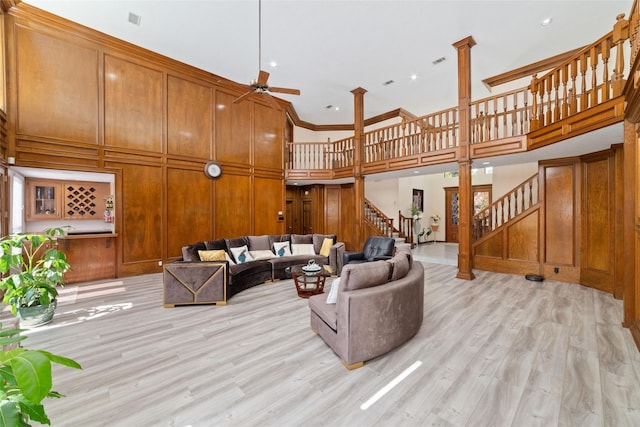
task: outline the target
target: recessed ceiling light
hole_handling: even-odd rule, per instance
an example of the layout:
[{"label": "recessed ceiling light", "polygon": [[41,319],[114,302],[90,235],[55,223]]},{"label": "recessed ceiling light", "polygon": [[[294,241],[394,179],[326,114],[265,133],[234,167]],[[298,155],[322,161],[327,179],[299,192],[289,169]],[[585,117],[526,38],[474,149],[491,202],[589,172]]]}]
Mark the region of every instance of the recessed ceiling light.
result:
[{"label": "recessed ceiling light", "polygon": [[417,170],[412,173],[416,174],[419,174],[421,172]]},{"label": "recessed ceiling light", "polygon": [[416,80],[417,78],[417,74],[413,73],[410,78],[412,79],[410,80]]},{"label": "recessed ceiling light", "polygon": [[340,109],[339,105],[338,107],[337,105],[335,108],[335,111],[339,111]]},{"label": "recessed ceiling light", "polygon": [[270,66],[274,68],[277,67],[277,62],[273,60],[271,61],[270,62]]},{"label": "recessed ceiling light", "polygon": [[547,26],[551,24],[552,20],[552,18],[550,17],[546,17],[548,18],[544,18],[541,22],[542,27],[543,26]]},{"label": "recessed ceiling light", "polygon": [[486,161],[481,164],[485,165],[489,165],[491,163],[488,161]]}]

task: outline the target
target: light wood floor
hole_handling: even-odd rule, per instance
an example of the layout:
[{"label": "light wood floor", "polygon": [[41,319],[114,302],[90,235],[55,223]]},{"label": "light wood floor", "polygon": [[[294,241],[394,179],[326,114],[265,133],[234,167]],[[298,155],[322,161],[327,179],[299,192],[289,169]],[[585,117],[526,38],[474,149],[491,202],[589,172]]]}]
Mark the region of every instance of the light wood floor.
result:
[{"label": "light wood floor", "polygon": [[[640,356],[628,331],[621,327],[622,304],[609,295],[582,286],[550,281],[535,284],[521,277],[476,271],[476,281],[455,280],[455,266],[426,264],[424,322],[417,336],[405,345],[352,371],[347,371],[324,342],[310,331],[307,301],[297,297],[291,280],[256,286],[233,297],[227,306],[162,307],[161,274],[66,287],[53,323],[30,332],[25,348],[43,348],[75,359],[83,365],[84,371],[56,367],[54,388],[68,397],[45,401],[53,426],[172,426],[518,426],[640,426]],[[359,407],[417,360],[423,364],[367,410]]]}]

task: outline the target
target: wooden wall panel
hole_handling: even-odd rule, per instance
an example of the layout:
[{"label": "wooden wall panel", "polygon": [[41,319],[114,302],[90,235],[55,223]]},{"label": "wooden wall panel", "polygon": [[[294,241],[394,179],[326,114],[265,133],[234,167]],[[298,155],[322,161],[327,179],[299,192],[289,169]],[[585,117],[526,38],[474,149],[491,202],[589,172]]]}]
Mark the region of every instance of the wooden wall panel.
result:
[{"label": "wooden wall panel", "polygon": [[533,261],[538,262],[539,248],[538,235],[539,237],[539,211],[534,211],[532,214],[518,221],[512,226],[507,228],[507,237],[508,241],[507,258],[512,260]]},{"label": "wooden wall panel", "polygon": [[[167,194],[171,196],[167,201],[167,209],[166,224],[170,224],[167,228],[167,249],[166,254],[168,258],[176,258],[181,256],[181,247],[198,241],[209,240],[212,236],[213,213],[212,208],[212,181],[204,175],[203,171],[167,168]],[[185,191],[185,183],[188,183],[188,191]]]},{"label": "wooden wall panel", "polygon": [[97,144],[98,140],[99,93],[98,78],[98,50],[69,43],[50,35],[16,25],[13,49],[17,52],[15,60],[19,69],[19,78],[12,76],[17,85],[17,111],[12,119],[17,121],[15,131],[19,134],[59,139],[64,141]]},{"label": "wooden wall panel", "polygon": [[341,241],[340,227],[341,217],[341,189],[339,185],[326,185],[325,190],[325,233],[330,234],[334,233],[338,235],[338,240]]},{"label": "wooden wall panel", "polygon": [[146,67],[127,60],[108,55],[104,56],[105,77],[104,81],[105,93],[105,146],[157,152],[162,152],[162,118],[163,114],[162,85],[162,72]]},{"label": "wooden wall panel", "polygon": [[276,169],[284,169],[283,140],[283,123],[277,121],[278,111],[254,102],[254,165],[258,167]]},{"label": "wooden wall panel", "polygon": [[255,205],[253,234],[259,235],[266,234],[281,234],[285,232],[284,221],[278,221],[278,212],[285,210],[284,197],[284,185],[282,181],[283,180],[255,177],[253,187],[254,207]]},{"label": "wooden wall panel", "polygon": [[576,230],[576,208],[574,200],[574,196],[576,189],[576,176],[574,163],[554,166],[550,165],[544,168],[545,192],[546,226],[545,232],[546,250],[545,263],[561,266],[576,266],[575,247],[578,236]]},{"label": "wooden wall panel", "polygon": [[588,157],[583,160],[582,166],[582,212],[581,219],[582,223],[581,256],[581,283],[608,292],[613,292],[614,286],[615,246],[615,213],[614,186],[615,174],[612,168],[614,162],[606,153],[601,155]]},{"label": "wooden wall panel", "polygon": [[162,228],[161,224],[162,218],[162,169],[158,166],[148,166],[132,164],[123,164],[122,169],[122,186],[120,194],[116,194],[117,200],[116,205],[121,207],[116,211],[122,218],[121,226],[122,240],[122,260],[123,264],[162,260]]},{"label": "wooden wall panel", "polygon": [[[232,237],[259,232],[283,232],[285,223],[278,222],[277,212],[284,209],[283,129],[286,118],[284,112],[250,99],[237,104],[231,102],[241,93],[236,85],[211,74],[52,15],[22,2],[8,10],[6,17],[8,101],[6,153],[16,158],[16,166],[22,166],[116,173],[116,237],[118,276],[162,271],[157,262],[176,258],[183,243],[218,237]],[[211,158],[222,162],[223,176],[213,181],[205,178],[201,167]],[[263,208],[274,212],[263,215]]]},{"label": "wooden wall panel", "polygon": [[212,157],[213,116],[212,112],[213,100],[211,88],[204,86],[173,76],[168,76],[167,89],[168,107],[167,140],[167,153],[171,155],[180,155],[208,159]]},{"label": "wooden wall panel", "polygon": [[490,257],[500,259],[504,259],[504,231],[487,239],[481,243],[476,246],[475,251],[476,256]]},{"label": "wooden wall panel", "polygon": [[354,184],[345,184],[341,186],[341,201],[340,212],[341,218],[339,235],[341,240],[345,243],[346,250],[351,251],[361,250],[363,248],[356,248],[355,242],[356,236],[354,235],[355,225],[355,193]]},{"label": "wooden wall panel", "polygon": [[239,163],[249,164],[251,160],[251,118],[252,102],[248,100],[234,104],[233,101],[237,96],[220,91],[216,91],[215,128],[215,159],[221,162]]},{"label": "wooden wall panel", "polygon": [[251,207],[252,197],[251,176],[234,175],[227,173],[223,173],[221,177],[215,180],[214,187],[214,222],[215,238],[243,236],[253,234],[252,229],[252,212]]}]

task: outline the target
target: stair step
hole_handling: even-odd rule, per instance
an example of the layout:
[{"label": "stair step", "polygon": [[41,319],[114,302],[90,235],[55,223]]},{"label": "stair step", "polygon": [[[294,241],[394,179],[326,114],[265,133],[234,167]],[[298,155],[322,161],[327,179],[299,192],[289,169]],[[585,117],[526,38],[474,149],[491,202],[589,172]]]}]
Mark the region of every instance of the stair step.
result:
[{"label": "stair step", "polygon": [[399,233],[397,232],[393,232],[391,237],[397,240],[398,240],[399,237]]}]

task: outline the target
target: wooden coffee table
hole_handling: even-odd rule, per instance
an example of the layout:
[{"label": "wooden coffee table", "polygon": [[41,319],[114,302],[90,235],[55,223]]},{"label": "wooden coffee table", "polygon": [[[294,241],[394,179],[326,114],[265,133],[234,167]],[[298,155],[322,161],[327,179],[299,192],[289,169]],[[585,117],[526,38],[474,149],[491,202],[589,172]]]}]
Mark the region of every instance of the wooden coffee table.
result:
[{"label": "wooden coffee table", "polygon": [[317,272],[305,272],[302,268],[308,265],[306,264],[296,265],[289,268],[294,281],[296,288],[299,297],[305,298],[309,298],[310,296],[323,293],[324,286],[326,278],[332,275],[330,266],[326,266],[321,264],[317,264],[322,268]]}]

